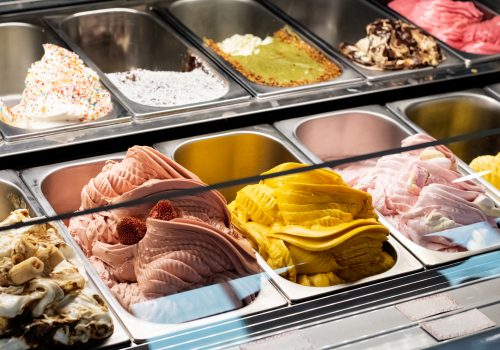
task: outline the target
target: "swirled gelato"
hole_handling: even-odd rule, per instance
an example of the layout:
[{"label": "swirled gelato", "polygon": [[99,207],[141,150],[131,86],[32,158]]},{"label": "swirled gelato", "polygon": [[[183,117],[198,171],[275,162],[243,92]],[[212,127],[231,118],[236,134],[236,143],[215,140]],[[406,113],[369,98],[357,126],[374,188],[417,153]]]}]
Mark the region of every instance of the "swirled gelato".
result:
[{"label": "swirled gelato", "polygon": [[[59,346],[77,345],[91,341],[108,337],[113,333],[113,324],[107,307],[101,298],[88,285],[83,270],[70,247],[63,241],[55,227],[49,224],[41,224],[3,232],[0,236],[0,349],[53,348]],[[0,225],[7,225],[30,220],[28,210],[20,209],[12,212]]]},{"label": "swirled gelato", "polygon": [[[388,229],[378,222],[371,203],[371,195],[349,187],[337,173],[327,169],[320,169],[297,174],[277,177],[262,181],[258,184],[246,186],[238,192],[235,200],[229,206],[236,226],[252,243],[256,249],[273,269],[289,267],[284,275],[291,281],[307,286],[325,287],[346,282],[352,282],[390,269],[395,263],[393,257],[383,250],[383,244],[387,239]],[[270,170],[265,174],[306,166],[302,164],[285,163]]]},{"label": "swirled gelato", "polygon": [[496,156],[490,155],[486,155],[477,157],[470,162],[470,167],[476,172],[483,172],[483,171],[487,172],[483,177],[492,184],[498,189],[500,190],[500,151]]},{"label": "swirled gelato", "polygon": [[399,20],[379,19],[367,25],[366,30],[367,36],[354,44],[341,43],[339,48],[342,54],[357,63],[374,70],[395,70],[420,68],[430,66],[435,67],[445,59],[445,57],[436,41],[430,36],[424,33],[419,29],[412,25]]},{"label": "swirled gelato", "polygon": [[98,119],[107,116],[113,108],[109,92],[101,86],[97,73],[85,66],[83,62],[78,55],[54,44],[43,44],[45,52],[41,60],[32,64],[25,79],[25,88],[22,94],[22,98],[18,105],[9,108],[0,100],[0,119],[9,124],[17,127],[29,129],[41,129]]},{"label": "swirled gelato", "polygon": [[[229,283],[233,279],[259,273],[254,253],[249,243],[233,229],[230,214],[226,207],[226,201],[218,191],[208,191],[197,195],[187,195],[164,201],[72,218],[69,227],[71,233],[95,266],[101,277],[121,304],[132,312],[136,303],[146,303],[154,299],[213,284],[224,285],[225,297],[234,300],[234,309],[252,301],[253,292],[241,300]],[[110,204],[204,185],[195,175],[152,148],[135,146],[131,148],[121,162],[108,161],[102,171],[83,188],[81,210],[106,204]],[[162,312],[158,306],[156,312]]]},{"label": "swirled gelato", "polygon": [[272,37],[260,38],[251,34],[240,35],[236,34],[218,43],[211,39],[205,38],[204,42],[218,54],[228,62],[246,78],[255,83],[271,86],[287,87],[300,86],[334,79],[341,74],[340,69],[323,54],[303,41],[293,32],[286,27],[275,32]]},{"label": "swirled gelato", "polygon": [[[482,222],[488,223],[492,228],[496,228],[495,217],[500,216],[500,211],[489,197],[485,196],[485,189],[469,180],[465,181],[458,180],[463,176],[457,169],[456,157],[446,146],[436,146],[404,153],[385,156],[378,159],[375,165],[371,164],[364,168],[355,164],[338,170],[351,186],[371,194],[374,207],[402,233],[416,243],[429,249],[452,252],[467,250],[463,247],[436,233]],[[433,141],[432,137],[422,134],[417,134],[402,140],[402,147]]]},{"label": "swirled gelato", "polygon": [[388,6],[419,26],[456,49],[475,54],[496,54],[500,53],[500,16],[494,16],[488,20],[485,14],[477,8],[473,2],[467,1],[443,0],[394,0],[388,4]]}]

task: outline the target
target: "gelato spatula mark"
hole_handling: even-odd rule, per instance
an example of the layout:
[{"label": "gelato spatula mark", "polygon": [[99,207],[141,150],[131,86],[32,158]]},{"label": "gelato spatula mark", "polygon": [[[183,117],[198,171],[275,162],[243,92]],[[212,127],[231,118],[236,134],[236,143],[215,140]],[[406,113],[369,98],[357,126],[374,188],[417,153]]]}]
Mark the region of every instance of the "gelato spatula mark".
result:
[{"label": "gelato spatula mark", "polygon": [[[178,197],[169,202],[149,203],[131,208],[123,208],[112,211],[72,218],[69,227],[71,233],[94,265],[100,276],[120,303],[130,311],[139,310],[134,305],[140,303],[154,308],[159,315],[147,315],[139,311],[136,316],[160,322],[167,320],[180,319],[173,314],[191,306],[176,305],[173,301],[186,301],[186,298],[169,298],[156,301],[156,299],[209,285],[219,284],[234,305],[242,306],[252,301],[255,295],[247,296],[240,300],[230,283],[233,279],[258,274],[259,270],[254,253],[247,241],[233,229],[225,200],[218,191],[208,191],[202,194]],[[154,149],[137,146],[130,149],[122,162],[109,161],[95,178],[91,179],[82,191],[81,209],[107,204],[113,204],[166,192],[188,189],[203,185],[195,175]],[[161,306],[172,305],[168,319],[162,316]],[[123,226],[124,219],[130,223]]]},{"label": "gelato spatula mark", "polygon": [[362,65],[366,68],[376,70],[390,70],[413,69],[431,66],[435,67],[446,58],[442,52],[438,44],[431,36],[427,35],[414,26],[399,20],[379,19],[367,25],[366,29],[367,37],[363,38],[353,45],[345,43],[341,43],[339,48],[341,53],[355,62]]}]

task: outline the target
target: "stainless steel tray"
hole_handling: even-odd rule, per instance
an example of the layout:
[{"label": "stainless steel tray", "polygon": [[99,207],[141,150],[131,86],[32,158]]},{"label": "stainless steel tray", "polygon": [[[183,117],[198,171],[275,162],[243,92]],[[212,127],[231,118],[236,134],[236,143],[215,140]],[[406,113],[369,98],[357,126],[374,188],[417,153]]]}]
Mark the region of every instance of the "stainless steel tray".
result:
[{"label": "stainless steel tray", "polygon": [[317,0],[313,2],[298,0],[263,0],[266,4],[277,11],[282,11],[287,14],[281,16],[290,16],[292,21],[306,34],[327,50],[335,52],[356,70],[370,80],[400,78],[406,76],[414,77],[416,75],[431,75],[435,72],[463,66],[464,62],[458,58],[446,48],[442,47],[447,59],[435,68],[431,67],[407,70],[392,70],[380,71],[368,69],[343,56],[338,49],[341,42],[355,43],[366,35],[365,29],[367,24],[381,18],[392,19],[396,18],[368,2],[361,0],[352,0],[348,2],[341,0]]},{"label": "stainless steel tray", "polygon": [[[170,141],[154,145],[159,150],[198,175],[205,181],[210,184],[259,174],[283,162],[296,161],[310,163],[306,157],[273,128],[267,125],[258,126],[201,136]],[[416,271],[422,269],[422,265],[394,240],[390,238],[385,249],[392,253],[397,260],[395,266],[390,270],[384,273],[366,278],[351,284],[344,284],[325,288],[307,287],[291,282],[280,276],[261,258],[260,261],[261,267],[271,276],[272,280],[292,302],[345,289],[368,282],[396,276],[405,273]],[[236,191],[240,189],[243,185],[222,191],[228,201],[232,201],[235,197]],[[218,166],[212,166],[214,162]]]},{"label": "stainless steel tray", "polygon": [[[2,170],[0,173],[0,219],[4,219],[12,211],[16,209],[23,208],[28,209],[32,217],[41,216],[43,212],[38,203],[24,184],[14,171],[6,170]],[[114,332],[110,337],[103,341],[86,344],[86,346],[92,346],[93,349],[121,348],[130,345],[130,340],[124,329],[118,321],[110,307],[110,314],[113,319],[114,327]],[[62,225],[57,222],[54,223],[59,230],[65,240],[68,239],[61,229]],[[94,290],[98,290],[92,281],[89,280],[90,285]],[[74,245],[67,241],[72,246]]]},{"label": "stainless steel tray", "polygon": [[[287,24],[256,2],[251,0],[180,0],[174,2],[170,1],[157,7],[159,12],[164,18],[180,28],[198,47],[206,52],[220,65],[228,71],[254,95],[258,97],[267,97],[279,94],[289,94],[293,92],[303,92],[311,89],[332,88],[338,85],[358,82],[362,79],[356,72],[341,63],[332,55],[326,54],[329,60],[337,64],[342,69],[342,75],[330,81],[290,88],[271,87],[251,82],[203,43],[203,37],[209,38],[220,41],[235,34],[243,34],[250,33],[262,37],[269,35]],[[300,37],[306,42],[321,51],[319,47],[304,37]]]},{"label": "stainless steel tray", "polygon": [[[367,106],[358,108],[287,120],[275,123],[276,127],[309,157],[317,164],[325,160],[339,159],[394,148],[400,147],[402,138],[423,130],[417,130],[405,125],[388,111],[380,106]],[[453,253],[434,251],[420,246],[409,239],[391,225],[383,215],[379,214],[379,220],[390,229],[392,235],[400,242],[422,262],[427,266],[434,266],[462,259],[485,252],[498,249],[498,246],[492,246],[481,250]],[[351,136],[358,134],[361,127],[372,131],[360,145],[352,145],[353,141],[359,141]],[[486,194],[494,200],[495,196],[488,188]],[[315,140],[326,140],[318,146],[313,144]],[[468,174],[465,168],[461,168],[461,173]],[[350,137],[352,148],[347,144]],[[337,140],[344,144],[336,145]]]},{"label": "stainless steel tray", "polygon": [[[138,120],[153,116],[163,116],[180,112],[244,102],[250,99],[250,95],[227,75],[209,62],[200,51],[194,48],[149,10],[146,5],[131,8],[116,8],[96,9],[69,14],[63,14],[46,17],[47,21],[52,27],[68,44],[76,52],[88,62],[99,73],[100,77],[118,98],[134,115]],[[157,71],[182,71],[188,52],[198,56],[206,68],[210,70],[224,82],[228,92],[223,97],[209,101],[169,107],[157,107],[140,104],[130,99],[115,85],[111,82],[105,73],[121,72],[139,68]]]},{"label": "stainless steel tray", "polygon": [[[259,175],[275,166],[285,162],[308,162],[307,158],[296,148],[290,143],[282,139],[281,135],[271,126],[263,124],[255,126],[195,137],[191,137],[154,144],[155,148],[198,175],[205,183],[212,184],[235,179]],[[228,203],[234,199],[238,190],[246,185],[225,188],[220,190],[225,197]]]},{"label": "stainless steel tray", "polygon": [[[436,38],[440,43],[454,53],[463,60],[465,61],[466,65],[470,65],[482,62],[497,60],[500,58],[500,54],[487,55],[473,54],[469,53],[459,50],[453,48],[444,42],[437,38]],[[386,5],[392,0],[370,0],[376,3],[387,11],[391,13],[399,18],[406,19],[406,18],[390,8]],[[481,3],[477,1],[473,1],[476,7],[488,16],[497,15],[499,14],[492,9]]]},{"label": "stainless steel tray", "polygon": [[[111,159],[118,160],[124,158],[124,153],[116,153],[108,155],[67,162],[29,169],[22,172],[22,177],[40,203],[43,209],[47,215],[76,210],[80,205],[80,193],[82,188],[90,179],[99,173],[105,161]],[[287,305],[286,301],[276,289],[272,286],[266,273],[249,277],[257,280],[260,285],[260,291],[257,297],[251,304],[239,309],[192,321],[181,323],[173,323],[165,324],[149,322],[139,319],[124,309],[101,279],[93,266],[84,255],[83,251],[78,247],[77,252],[85,262],[87,271],[106,299],[116,313],[135,342],[146,342],[173,332],[238,318],[242,318],[257,313]],[[70,193],[62,193],[61,188],[67,189]],[[186,298],[190,297],[197,298],[196,294],[190,294]],[[65,227],[66,236],[71,236]],[[78,246],[71,237],[74,246]],[[180,292],[177,296],[185,294]]]},{"label": "stainless steel tray", "polygon": [[[500,102],[488,96],[480,89],[474,89],[466,91],[450,93],[400,101],[387,104],[388,108],[395,113],[409,126],[414,130],[420,132],[425,132],[436,138],[441,138],[500,127]],[[467,166],[472,159],[480,155],[497,154],[500,150],[500,138],[497,134],[490,137],[447,145],[459,158],[459,164],[466,173],[471,174],[475,173]],[[481,177],[477,180],[498,198],[500,198],[500,192],[485,179]],[[459,123],[452,123],[458,119]]]},{"label": "stainless steel tray", "polygon": [[[15,18],[10,22],[0,23],[0,48],[3,53],[0,57],[0,92],[0,97],[9,107],[19,103],[24,87],[24,81],[30,65],[41,58],[43,54],[43,43],[52,43],[64,47],[66,46],[56,38],[40,19],[18,16],[18,22]],[[112,97],[113,109],[109,115],[96,121],[91,121],[83,123],[73,123],[58,127],[43,129],[26,129],[10,126],[0,120],[0,130],[7,141],[11,141],[29,137],[48,135],[55,133],[88,128],[103,125],[125,122],[131,120],[125,111]]]},{"label": "stainless steel tray", "polygon": [[486,87],[487,92],[493,95],[498,99],[496,100],[500,100],[500,83],[499,83],[497,84],[496,84]]}]

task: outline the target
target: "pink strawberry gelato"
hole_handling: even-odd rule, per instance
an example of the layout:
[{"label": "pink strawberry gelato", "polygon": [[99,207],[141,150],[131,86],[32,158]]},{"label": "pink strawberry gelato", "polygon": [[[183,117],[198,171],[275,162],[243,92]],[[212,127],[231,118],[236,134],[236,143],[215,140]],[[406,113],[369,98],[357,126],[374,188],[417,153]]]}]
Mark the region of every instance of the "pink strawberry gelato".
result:
[{"label": "pink strawberry gelato", "polygon": [[485,14],[478,9],[473,2],[465,1],[443,0],[394,0],[388,4],[388,6],[419,26],[456,49],[467,52],[477,54],[496,54],[500,53],[500,16],[494,16],[490,19],[485,18]]},{"label": "pink strawberry gelato", "polygon": [[[401,232],[416,243],[430,249],[442,251],[460,251],[465,249],[442,237],[424,237],[424,235],[480,222],[488,222],[495,228],[495,216],[500,214],[491,199],[486,196],[483,188],[471,181],[452,182],[462,177],[457,169],[456,158],[446,146],[438,146],[382,157],[375,163],[366,163],[366,168],[354,163],[337,170],[348,184],[372,195],[374,207]],[[435,140],[428,135],[418,134],[408,137],[401,142],[403,147]]]},{"label": "pink strawberry gelato", "polygon": [[[130,311],[133,304],[216,283],[222,283],[230,298],[237,298],[237,294],[226,283],[235,278],[251,275],[259,272],[254,253],[249,243],[234,230],[224,197],[218,191],[209,191],[193,196],[188,195],[172,199],[171,204],[175,208],[176,218],[166,221],[149,217],[150,210],[157,203],[152,203],[79,217],[72,218],[69,225],[70,232],[93,264],[101,277],[121,304]],[[172,191],[187,189],[204,185],[195,175],[152,148],[135,146],[129,149],[125,158],[120,162],[108,161],[101,172],[83,188],[81,196],[82,204],[80,210],[108,204],[112,204]],[[134,217],[145,222],[147,229],[145,236],[136,244],[126,245],[120,243],[116,225],[125,217]],[[235,305],[244,306],[250,299],[235,300]]]}]

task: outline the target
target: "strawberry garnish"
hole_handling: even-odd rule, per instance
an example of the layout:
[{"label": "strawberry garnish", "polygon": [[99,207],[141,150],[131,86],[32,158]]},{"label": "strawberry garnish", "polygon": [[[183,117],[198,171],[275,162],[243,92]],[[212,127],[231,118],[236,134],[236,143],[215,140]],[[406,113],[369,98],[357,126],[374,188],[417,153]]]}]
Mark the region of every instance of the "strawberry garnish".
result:
[{"label": "strawberry garnish", "polygon": [[127,245],[132,245],[137,243],[145,236],[147,229],[146,224],[137,218],[133,217],[127,216],[120,221],[117,226],[118,239],[120,243]]},{"label": "strawberry garnish", "polygon": [[175,209],[172,205],[170,201],[166,200],[161,200],[152,208],[150,212],[149,217],[160,220],[169,221],[177,217],[177,213]]}]

